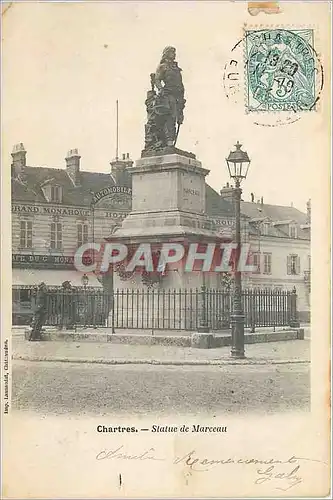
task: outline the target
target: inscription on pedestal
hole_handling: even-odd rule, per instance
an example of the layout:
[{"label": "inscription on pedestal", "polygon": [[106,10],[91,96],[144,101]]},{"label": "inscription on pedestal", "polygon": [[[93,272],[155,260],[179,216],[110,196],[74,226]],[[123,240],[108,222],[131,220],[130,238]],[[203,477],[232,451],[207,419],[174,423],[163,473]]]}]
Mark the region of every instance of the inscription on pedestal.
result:
[{"label": "inscription on pedestal", "polygon": [[200,176],[193,173],[185,173],[183,172],[181,176],[181,187],[182,185],[181,194],[180,207],[182,210],[186,210],[197,213],[204,213],[205,209],[205,181],[203,176]]}]

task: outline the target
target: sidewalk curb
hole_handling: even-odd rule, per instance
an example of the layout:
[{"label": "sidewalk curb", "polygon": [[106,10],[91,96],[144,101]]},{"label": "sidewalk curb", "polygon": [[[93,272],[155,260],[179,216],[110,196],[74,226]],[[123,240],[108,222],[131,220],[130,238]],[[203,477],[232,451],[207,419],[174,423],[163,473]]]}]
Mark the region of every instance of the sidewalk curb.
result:
[{"label": "sidewalk curb", "polygon": [[[226,347],[232,345],[232,338],[230,334],[226,335],[219,335],[215,333],[205,333],[193,332],[187,336],[181,335],[174,336],[154,335],[150,335],[138,333],[134,334],[112,334],[96,332],[90,332],[80,333],[61,331],[48,331],[42,336],[42,340],[46,342],[54,342],[58,341],[67,342],[84,342],[133,345],[189,347],[200,349],[204,349]],[[283,341],[304,340],[304,330],[300,328],[296,329],[291,329],[275,332],[244,333],[244,343],[247,345]],[[26,329],[24,336],[25,340],[29,340],[30,330]]]},{"label": "sidewalk curb", "polygon": [[203,366],[212,365],[216,366],[231,365],[274,365],[297,364],[310,364],[309,360],[288,359],[282,360],[251,359],[237,360],[229,359],[207,360],[165,360],[143,359],[114,359],[92,358],[74,358],[50,356],[39,356],[17,355],[13,354],[12,358],[13,360],[37,362],[52,362],[75,363],[79,364],[86,363],[93,364],[116,365],[152,365],[175,366]]}]

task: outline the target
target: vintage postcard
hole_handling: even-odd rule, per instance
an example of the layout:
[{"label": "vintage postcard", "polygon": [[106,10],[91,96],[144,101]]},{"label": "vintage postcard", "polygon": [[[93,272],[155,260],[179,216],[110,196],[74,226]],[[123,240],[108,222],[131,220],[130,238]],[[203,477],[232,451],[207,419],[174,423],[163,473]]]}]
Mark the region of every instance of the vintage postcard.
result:
[{"label": "vintage postcard", "polygon": [[269,2],[152,2],[13,2],[2,2],[1,334],[2,444],[2,497],[10,499],[101,498],[327,498],[331,495],[330,270],[331,2]]}]

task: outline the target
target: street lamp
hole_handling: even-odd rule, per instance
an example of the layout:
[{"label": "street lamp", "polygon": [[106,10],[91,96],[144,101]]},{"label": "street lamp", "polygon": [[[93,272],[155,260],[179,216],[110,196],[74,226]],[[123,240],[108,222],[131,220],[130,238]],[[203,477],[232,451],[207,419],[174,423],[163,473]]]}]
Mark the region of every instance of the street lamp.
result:
[{"label": "street lamp", "polygon": [[84,295],[85,299],[84,302],[85,306],[84,317],[84,327],[86,327],[87,323],[88,306],[87,302],[87,298],[86,289],[89,281],[89,277],[85,274],[84,274],[81,279],[81,282],[84,288]]},{"label": "street lamp", "polygon": [[[111,284],[111,309],[112,313],[111,320],[111,334],[115,334],[115,293],[114,286],[114,264],[112,264],[111,273]],[[121,226],[121,224],[117,223],[115,225],[111,227],[111,235],[113,235]]]},{"label": "street lamp", "polygon": [[235,273],[234,278],[233,305],[231,317],[232,337],[231,357],[243,359],[245,357],[244,346],[244,316],[242,302],[241,271],[238,270],[241,242],[241,221],[240,204],[242,191],[240,187],[241,181],[246,178],[250,164],[250,160],[247,153],[241,150],[241,144],[237,141],[235,146],[236,150],[231,152],[226,160],[230,177],[234,180],[235,184],[234,192],[235,214],[235,236],[236,246]]}]

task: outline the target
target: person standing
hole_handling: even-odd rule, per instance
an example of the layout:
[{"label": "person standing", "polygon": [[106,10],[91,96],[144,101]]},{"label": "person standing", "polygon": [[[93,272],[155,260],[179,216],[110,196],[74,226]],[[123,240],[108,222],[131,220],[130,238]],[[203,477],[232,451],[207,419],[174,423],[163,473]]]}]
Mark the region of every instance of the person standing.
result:
[{"label": "person standing", "polygon": [[32,322],[32,328],[30,333],[29,340],[32,341],[41,340],[42,328],[44,326],[47,314],[47,291],[45,283],[43,281],[38,285],[35,302],[34,314]]},{"label": "person standing", "polygon": [[73,330],[75,322],[75,310],[74,306],[75,304],[73,296],[73,288],[71,283],[68,279],[62,283],[62,290],[61,295],[62,299],[61,304],[61,318],[59,326],[58,325],[59,329],[65,328],[67,330]]}]

